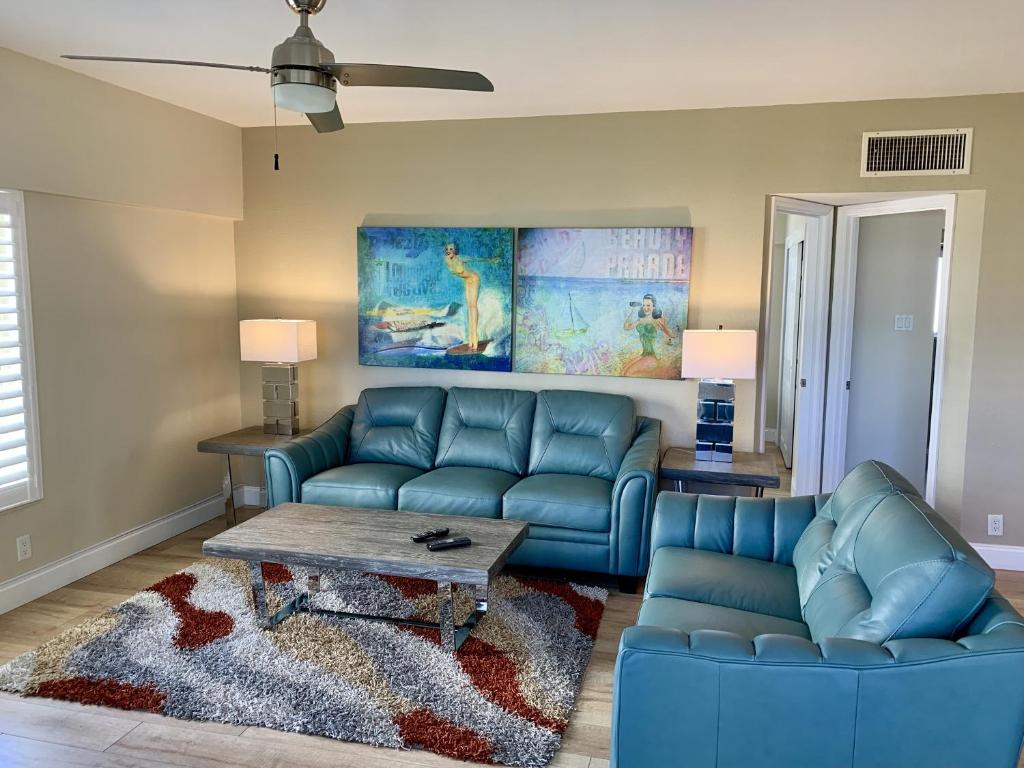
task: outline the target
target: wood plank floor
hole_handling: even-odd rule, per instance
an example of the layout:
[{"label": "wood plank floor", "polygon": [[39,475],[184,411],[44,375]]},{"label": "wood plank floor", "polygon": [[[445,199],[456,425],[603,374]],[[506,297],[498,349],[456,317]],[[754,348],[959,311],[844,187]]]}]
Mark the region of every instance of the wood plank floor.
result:
[{"label": "wood plank floor", "polygon": [[[0,766],[6,768],[76,766],[80,768],[167,768],[174,765],[201,768],[279,767],[304,768],[443,768],[470,765],[420,751],[404,752],[252,727],[183,721],[147,713],[131,712],[39,699],[23,699],[0,692]],[[202,541],[224,528],[221,521],[212,521],[1,616],[0,621],[0,664],[36,646],[199,558]],[[618,639],[623,629],[634,622],[641,598],[615,592],[611,593],[575,713],[553,768],[608,768],[612,674]],[[1024,608],[1024,573],[998,572],[998,587],[1019,609]]]}]

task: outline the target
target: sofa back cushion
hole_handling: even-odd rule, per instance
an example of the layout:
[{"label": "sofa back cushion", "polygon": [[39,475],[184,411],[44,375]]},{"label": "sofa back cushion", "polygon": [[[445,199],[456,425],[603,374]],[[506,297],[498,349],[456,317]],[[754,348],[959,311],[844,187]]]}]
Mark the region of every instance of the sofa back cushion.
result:
[{"label": "sofa back cushion", "polygon": [[592,476],[614,481],[624,456],[636,435],[636,418],[633,400],[626,396],[566,390],[548,390],[538,393],[530,451],[529,474],[556,473]]},{"label": "sofa back cushion", "polygon": [[890,466],[870,460],[852,469],[798,541],[794,553],[803,616],[815,641],[830,637],[855,638],[879,643],[902,638],[952,638],[967,625],[991,592],[995,574],[963,538],[925,503],[913,487]]},{"label": "sofa back cushion", "polygon": [[437,445],[440,424],[446,391],[438,387],[390,387],[363,390],[357,403],[350,434],[349,463],[386,463],[406,465],[426,470],[432,468]]},{"label": "sofa back cushion", "polygon": [[448,392],[440,433],[435,463],[437,467],[454,466],[467,466],[499,470],[523,476],[528,467],[529,450],[536,398],[533,392],[502,389],[484,389],[451,387]]}]

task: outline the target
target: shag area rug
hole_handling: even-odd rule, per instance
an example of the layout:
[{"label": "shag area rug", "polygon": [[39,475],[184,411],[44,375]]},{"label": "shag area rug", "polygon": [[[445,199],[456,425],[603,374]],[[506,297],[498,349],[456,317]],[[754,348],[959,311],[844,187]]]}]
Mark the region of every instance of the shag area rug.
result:
[{"label": "shag area rug", "polygon": [[[178,718],[254,725],[394,748],[420,748],[460,759],[514,766],[544,766],[555,756],[574,705],[608,596],[605,589],[502,575],[493,584],[489,611],[454,657],[441,649],[437,630],[304,613],[292,616],[268,632],[257,626],[246,563],[211,558],[197,562],[109,610],[0,667],[0,691],[161,713]],[[435,582],[337,571],[323,573],[316,608],[437,621],[438,600]],[[275,610],[306,585],[307,570],[264,563],[270,609]],[[456,592],[456,617],[463,620],[472,610],[472,593],[468,590]]]}]

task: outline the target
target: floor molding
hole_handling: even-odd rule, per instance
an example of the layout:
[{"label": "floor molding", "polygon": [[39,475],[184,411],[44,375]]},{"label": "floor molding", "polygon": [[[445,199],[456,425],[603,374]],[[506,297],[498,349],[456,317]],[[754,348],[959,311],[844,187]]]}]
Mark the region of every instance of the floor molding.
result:
[{"label": "floor molding", "polygon": [[62,558],[0,583],[0,614],[5,613],[134,554],[164,541],[223,514],[223,497],[218,494]]},{"label": "floor molding", "polygon": [[1007,545],[980,543],[972,543],[971,545],[993,569],[1017,571],[1024,571],[1024,547]]},{"label": "floor molding", "polygon": [[261,486],[247,485],[236,485],[234,489],[234,502],[236,506],[265,507],[265,499],[264,490]]}]

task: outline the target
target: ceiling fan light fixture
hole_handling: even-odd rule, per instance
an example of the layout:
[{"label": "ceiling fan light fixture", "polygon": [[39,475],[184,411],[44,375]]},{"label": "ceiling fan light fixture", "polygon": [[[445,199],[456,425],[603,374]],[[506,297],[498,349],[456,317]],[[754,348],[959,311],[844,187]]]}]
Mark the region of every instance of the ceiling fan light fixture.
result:
[{"label": "ceiling fan light fixture", "polygon": [[317,114],[331,111],[334,107],[336,99],[336,94],[334,90],[320,86],[303,83],[284,82],[273,85],[273,90],[275,103],[278,107],[296,112]]}]

